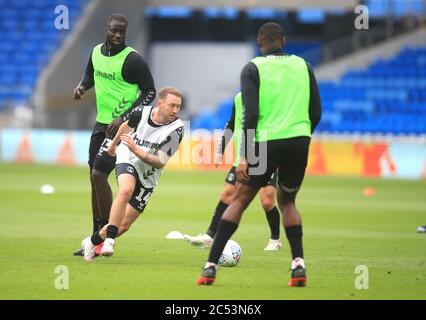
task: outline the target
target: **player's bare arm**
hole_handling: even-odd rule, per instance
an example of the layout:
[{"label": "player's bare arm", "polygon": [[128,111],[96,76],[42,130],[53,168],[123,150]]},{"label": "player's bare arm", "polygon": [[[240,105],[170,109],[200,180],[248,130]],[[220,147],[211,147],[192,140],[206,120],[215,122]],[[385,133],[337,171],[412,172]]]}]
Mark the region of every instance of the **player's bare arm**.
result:
[{"label": "player's bare arm", "polygon": [[116,148],[121,136],[128,134],[133,131],[133,128],[129,127],[128,125],[128,121],[127,121],[123,123],[122,124],[119,128],[116,134],[113,138],[112,141],[108,147],[107,151],[110,156],[115,156],[115,154]]},{"label": "player's bare arm", "polygon": [[135,143],[132,137],[128,134],[123,134],[121,138],[122,143],[128,147],[130,151],[134,153],[137,157],[146,163],[157,169],[162,169],[166,164],[170,157],[165,153],[159,150],[157,155],[146,152]]}]

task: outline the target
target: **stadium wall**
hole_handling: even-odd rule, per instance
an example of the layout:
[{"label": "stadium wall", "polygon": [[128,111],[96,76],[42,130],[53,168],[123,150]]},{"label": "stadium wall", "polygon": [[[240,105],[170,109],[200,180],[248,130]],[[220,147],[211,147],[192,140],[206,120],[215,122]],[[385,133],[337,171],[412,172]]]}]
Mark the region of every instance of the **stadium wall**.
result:
[{"label": "stadium wall", "polygon": [[158,89],[167,86],[174,86],[180,89],[184,95],[184,111],[191,115],[197,114],[201,110],[214,110],[223,100],[227,100],[234,95],[239,89],[239,81],[240,73],[246,62],[252,58],[254,49],[252,44],[248,43],[190,43],[184,42],[174,43],[165,43],[159,42],[153,44],[150,49],[151,65],[151,69]]},{"label": "stadium wall", "polygon": [[[345,136],[334,137],[328,136],[318,136],[313,139],[307,171],[309,175],[351,176],[368,177],[426,179],[426,138],[422,137],[406,138],[384,137],[380,138],[364,136],[363,137]],[[75,165],[83,166],[87,164],[89,143],[91,131],[40,130],[5,129],[0,132],[0,159],[3,162],[44,164]],[[212,134],[205,130],[194,130],[184,138],[180,149],[170,161],[168,167],[176,169],[184,169],[191,170],[196,169],[205,170],[214,169],[213,160],[216,144],[220,136],[220,130]],[[234,151],[232,147],[228,147],[224,157],[227,164],[222,165],[221,169],[228,170],[233,161]]]}]

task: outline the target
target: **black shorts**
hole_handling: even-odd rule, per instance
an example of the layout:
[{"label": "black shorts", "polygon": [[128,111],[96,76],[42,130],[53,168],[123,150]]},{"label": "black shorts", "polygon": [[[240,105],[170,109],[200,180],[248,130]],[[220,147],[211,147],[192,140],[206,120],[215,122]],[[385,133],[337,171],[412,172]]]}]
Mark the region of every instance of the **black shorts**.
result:
[{"label": "black shorts", "polygon": [[89,158],[88,162],[90,169],[90,171],[92,171],[96,156],[106,136],[106,132],[108,125],[102,123],[96,122],[95,126],[94,126],[90,140],[89,149]]},{"label": "black shorts", "polygon": [[115,167],[116,160],[116,156],[112,157],[107,153],[107,149],[108,145],[112,140],[108,138],[105,138],[102,143],[98,151],[93,164],[93,168],[106,174],[109,175]]},{"label": "black shorts", "polygon": [[[236,183],[236,176],[235,172],[237,167],[233,166],[228,173],[226,177],[225,182],[230,184],[235,185]],[[275,171],[270,177],[268,180],[266,185],[276,187],[277,181],[277,171]]]},{"label": "black shorts", "polygon": [[[266,163],[266,170],[263,174],[255,175],[250,173],[250,167],[257,167],[259,164],[249,165],[249,172],[250,180],[248,184],[255,187],[261,187],[266,186],[271,174],[278,169],[278,185],[283,192],[288,193],[296,193],[300,188],[304,177],[307,164],[309,151],[310,137],[297,137],[293,138],[278,140],[274,140],[260,143],[266,143],[267,160]],[[257,144],[257,150],[261,149]]]},{"label": "black shorts", "polygon": [[120,163],[115,166],[116,172],[116,177],[122,174],[129,174],[135,177],[136,183],[134,191],[128,203],[136,210],[142,213],[147,205],[149,199],[153,192],[153,188],[145,188],[142,184],[135,168],[133,165],[126,163]]}]

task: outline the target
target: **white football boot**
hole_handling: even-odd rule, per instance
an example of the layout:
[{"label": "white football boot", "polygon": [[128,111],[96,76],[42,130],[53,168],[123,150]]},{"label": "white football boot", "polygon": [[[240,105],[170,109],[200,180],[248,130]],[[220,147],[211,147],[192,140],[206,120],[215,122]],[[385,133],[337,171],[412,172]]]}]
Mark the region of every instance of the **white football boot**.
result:
[{"label": "white football boot", "polygon": [[270,239],[267,245],[264,249],[266,251],[276,251],[280,250],[282,245],[280,239],[274,240],[275,239]]},{"label": "white football boot", "polygon": [[213,238],[211,237],[207,234],[200,234],[197,236],[192,236],[185,234],[184,237],[184,239],[192,244],[192,245],[197,246],[204,248],[210,248],[213,242]]},{"label": "white football boot", "polygon": [[114,253],[114,246],[115,242],[114,239],[110,238],[105,238],[103,246],[101,250],[101,255],[104,256],[112,256]]},{"label": "white football boot", "polygon": [[420,233],[426,233],[426,225],[422,226],[420,226],[417,228],[417,232]]},{"label": "white football boot", "polygon": [[93,261],[95,257],[95,250],[96,246],[91,242],[91,237],[89,236],[82,241],[82,247],[84,255],[84,260],[89,261]]}]

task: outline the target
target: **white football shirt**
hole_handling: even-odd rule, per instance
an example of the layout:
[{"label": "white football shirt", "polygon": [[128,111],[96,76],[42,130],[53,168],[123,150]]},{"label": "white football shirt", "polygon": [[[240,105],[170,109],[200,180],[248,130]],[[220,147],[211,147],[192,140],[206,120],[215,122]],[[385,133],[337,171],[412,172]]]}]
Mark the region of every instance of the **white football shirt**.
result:
[{"label": "white football shirt", "polygon": [[[163,125],[159,125],[153,122],[151,118],[154,107],[150,106],[146,106],[140,109],[136,109],[131,115],[128,123],[130,127],[136,127],[132,135],[133,139],[138,146],[147,152],[158,156],[159,149],[171,156],[176,152],[183,135],[183,131],[184,125],[181,119],[177,118],[173,121]],[[123,144],[121,142],[116,151],[117,159],[116,163],[128,163],[133,165],[137,172],[142,185],[147,188],[153,188],[157,185],[163,169],[154,168],[140,159]]]}]

